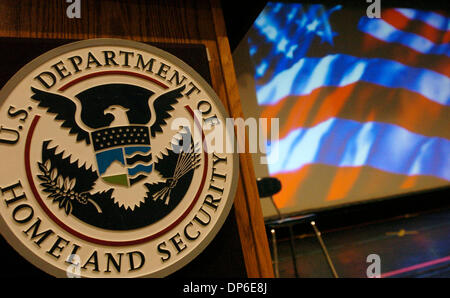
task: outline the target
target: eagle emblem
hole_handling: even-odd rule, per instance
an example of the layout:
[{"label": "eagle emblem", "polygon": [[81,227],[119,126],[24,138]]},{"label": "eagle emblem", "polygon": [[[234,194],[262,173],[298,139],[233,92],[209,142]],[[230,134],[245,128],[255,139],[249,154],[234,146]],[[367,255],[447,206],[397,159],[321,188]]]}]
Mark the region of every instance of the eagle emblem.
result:
[{"label": "eagle emblem", "polygon": [[165,216],[179,203],[190,184],[195,170],[200,164],[200,155],[191,141],[188,150],[174,150],[174,146],[183,146],[183,140],[192,139],[189,127],[182,127],[175,133],[166,133],[168,120],[175,106],[183,96],[185,85],[166,91],[157,95],[149,89],[133,85],[120,83],[95,86],[81,92],[70,98],[58,93],[49,92],[32,87],[32,99],[48,113],[53,115],[63,129],[77,142],[90,148],[96,162],[90,165],[82,160],[83,156],[74,157],[69,153],[72,148],[63,148],[54,140],[44,140],[42,144],[42,159],[38,164],[40,172],[38,176],[42,190],[69,216],[73,216],[92,225],[107,229],[120,230],[134,229],[153,223]]},{"label": "eagle emblem", "polygon": [[[238,146],[227,111],[217,94],[204,78],[210,78],[207,48],[203,45],[163,44],[164,49],[130,40],[100,38],[73,42],[51,50],[30,62],[13,76],[0,91],[0,145],[2,166],[0,170],[0,195],[4,206],[0,210],[1,235],[29,261],[42,270],[57,277],[164,277],[178,270],[200,255],[219,232],[232,208],[239,177],[239,157],[235,150]],[[181,59],[192,62],[202,75]]]}]

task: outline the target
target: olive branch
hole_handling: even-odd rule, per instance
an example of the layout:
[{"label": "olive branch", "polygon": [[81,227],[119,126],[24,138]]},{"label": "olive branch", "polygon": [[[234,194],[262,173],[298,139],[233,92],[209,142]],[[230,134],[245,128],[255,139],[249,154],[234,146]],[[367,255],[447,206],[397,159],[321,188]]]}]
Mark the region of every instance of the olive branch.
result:
[{"label": "olive branch", "polygon": [[44,163],[38,162],[39,168],[43,175],[36,175],[42,181],[43,181],[40,185],[44,187],[43,191],[49,193],[48,198],[53,199],[53,203],[58,203],[59,208],[64,208],[65,213],[68,215],[72,212],[73,208],[72,202],[75,200],[84,205],[86,205],[88,201],[88,193],[79,193],[73,190],[76,184],[76,179],[70,179],[59,174],[56,168],[51,169],[51,164],[49,159]]}]

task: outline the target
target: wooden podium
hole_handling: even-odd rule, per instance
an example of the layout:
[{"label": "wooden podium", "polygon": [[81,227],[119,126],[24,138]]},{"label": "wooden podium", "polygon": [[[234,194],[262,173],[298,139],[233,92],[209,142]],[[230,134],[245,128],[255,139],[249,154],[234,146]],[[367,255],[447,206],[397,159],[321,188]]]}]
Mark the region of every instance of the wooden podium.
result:
[{"label": "wooden podium", "polygon": [[[0,37],[10,40],[22,39],[48,40],[48,43],[43,42],[39,51],[43,52],[65,41],[98,38],[119,38],[154,44],[166,44],[173,48],[177,45],[200,45],[206,47],[207,58],[211,85],[220,98],[232,118],[244,118],[221,7],[219,0],[203,1],[185,1],[91,0],[81,0],[81,18],[69,18],[65,12],[70,4],[63,0],[42,1],[38,0],[2,0],[0,4]],[[182,277],[273,277],[273,271],[253,167],[250,155],[241,153],[239,157],[240,165],[238,185],[233,208],[226,222],[212,243],[193,261],[172,275]],[[20,257],[2,238],[0,248],[5,257],[4,269],[10,264],[19,264],[17,271],[11,275],[44,274]],[[8,46],[3,49],[13,62],[21,52],[13,49],[21,46],[19,42],[10,48],[12,52],[8,53]],[[2,76],[17,70],[24,65],[11,65],[8,70],[2,69]],[[198,67],[190,65],[199,72]]]}]

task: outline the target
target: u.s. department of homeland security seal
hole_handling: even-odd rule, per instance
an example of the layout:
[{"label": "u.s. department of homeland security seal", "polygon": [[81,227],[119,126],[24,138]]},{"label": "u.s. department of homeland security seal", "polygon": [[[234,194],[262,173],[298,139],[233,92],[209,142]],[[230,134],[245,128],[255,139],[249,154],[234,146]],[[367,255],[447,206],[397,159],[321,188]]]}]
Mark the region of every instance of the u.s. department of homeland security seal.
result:
[{"label": "u.s. department of homeland security seal", "polygon": [[237,182],[238,166],[236,154],[214,149],[210,133],[218,133],[227,141],[234,136],[225,127],[226,112],[214,91],[193,69],[175,57],[157,48],[141,43],[115,39],[96,39],[72,43],[55,49],[37,58],[25,66],[5,85],[0,94],[0,214],[1,233],[15,250],[36,266],[54,276],[109,277],[162,277],[174,272],[192,260],[210,243],[224,222],[231,208]]}]

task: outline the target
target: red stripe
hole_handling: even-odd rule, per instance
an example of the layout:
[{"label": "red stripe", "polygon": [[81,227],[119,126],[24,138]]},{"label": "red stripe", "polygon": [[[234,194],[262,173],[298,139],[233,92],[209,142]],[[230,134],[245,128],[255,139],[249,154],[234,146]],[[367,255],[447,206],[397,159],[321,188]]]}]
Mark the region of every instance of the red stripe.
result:
[{"label": "red stripe", "polygon": [[446,56],[429,54],[425,55],[406,46],[400,44],[388,43],[375,38],[367,34],[362,37],[362,44],[360,48],[348,51],[357,56],[361,56],[361,54],[369,58],[378,58],[394,60],[398,62],[409,66],[428,69],[445,75],[450,77],[450,58]]},{"label": "red stripe", "polygon": [[126,71],[119,71],[115,70],[117,71],[103,71],[90,74],[80,77],[66,84],[58,89],[58,91],[63,91],[71,87],[76,84],[88,79],[99,76],[112,75],[124,75],[137,77],[146,80],[155,84],[165,89],[169,87],[155,79],[152,78],[142,74]]},{"label": "red stripe", "polygon": [[438,264],[448,262],[450,261],[450,256],[446,256],[448,257],[445,257],[426,262],[406,267],[396,270],[381,274],[381,278],[384,278],[397,275],[408,272]]},{"label": "red stripe", "polygon": [[450,31],[442,31],[423,22],[416,20],[410,19],[394,9],[388,9],[382,12],[382,16],[383,20],[399,30],[408,32],[420,35],[425,38],[436,44],[442,44],[450,42]]},{"label": "red stripe", "polygon": [[[286,97],[273,106],[265,106],[260,116],[264,118],[280,118],[280,138],[286,137],[288,133],[294,129],[302,127],[311,127],[334,117],[353,120],[361,122],[373,121],[394,124],[416,133],[428,136],[436,136],[450,139],[450,130],[441,128],[449,126],[450,112],[450,107],[441,105],[409,90],[388,88],[365,82],[358,82],[344,87],[325,87],[319,88],[307,95]],[[270,133],[270,120],[268,130]]]}]

